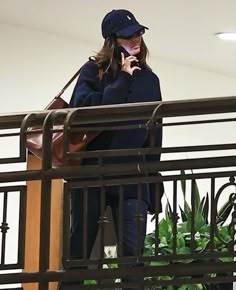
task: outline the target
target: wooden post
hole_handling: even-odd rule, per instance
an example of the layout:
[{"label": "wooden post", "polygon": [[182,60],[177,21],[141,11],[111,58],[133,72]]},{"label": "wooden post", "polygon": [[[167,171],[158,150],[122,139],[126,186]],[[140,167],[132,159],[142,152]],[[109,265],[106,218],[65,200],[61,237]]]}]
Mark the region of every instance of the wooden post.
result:
[{"label": "wooden post", "polygon": [[[39,245],[40,217],[40,203],[41,185],[41,181],[37,180],[35,181],[27,181],[27,192],[26,215],[26,228],[25,251],[25,260],[24,271],[29,272],[39,271]],[[51,199],[51,218],[50,241],[50,263],[49,270],[55,270],[59,269],[61,260],[61,237],[62,215],[62,200],[63,186],[61,178],[60,180],[52,180]],[[27,163],[27,170],[33,170],[41,168],[41,162],[38,158],[29,153]],[[24,290],[38,290],[38,285],[36,282],[32,284],[28,283],[23,284]],[[57,283],[50,283],[49,290],[56,290],[57,286]]]}]

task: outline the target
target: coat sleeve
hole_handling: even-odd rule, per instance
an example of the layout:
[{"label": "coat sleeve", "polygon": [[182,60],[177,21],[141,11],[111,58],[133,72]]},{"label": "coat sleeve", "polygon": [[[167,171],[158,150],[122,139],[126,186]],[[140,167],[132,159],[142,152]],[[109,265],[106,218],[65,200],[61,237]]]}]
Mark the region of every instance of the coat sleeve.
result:
[{"label": "coat sleeve", "polygon": [[[150,201],[149,212],[152,213],[157,213],[156,210],[155,206],[157,201],[159,205],[159,210],[162,211],[162,209],[161,200],[164,193],[164,187],[163,182],[161,182],[156,184],[154,183],[149,183]],[[157,147],[161,148],[162,146],[162,127],[156,127],[152,133],[154,138],[154,146]],[[149,154],[145,156],[146,163],[147,162],[159,162],[160,160],[161,154]],[[162,101],[159,79],[157,77],[156,96],[156,101]],[[143,147],[145,148],[150,147],[150,132],[146,141]],[[162,175],[158,172],[153,172],[148,174],[150,176],[159,176]],[[163,120],[159,119],[158,118],[158,123],[161,124]]]},{"label": "coat sleeve", "polygon": [[132,81],[132,76],[125,72],[120,72],[115,80],[107,86],[104,90],[101,88],[100,81],[98,75],[99,74],[97,64],[93,61],[88,61],[82,69],[74,89],[70,103],[70,107],[94,106],[112,104],[116,104],[125,103],[127,99],[128,90]]},{"label": "coat sleeve", "polygon": [[[151,138],[154,138],[154,146],[157,147],[162,147],[162,126],[158,127],[155,127],[153,131],[150,130],[147,138],[145,143],[143,147],[145,148],[150,147]],[[160,83],[158,78],[157,77],[156,94],[156,101],[162,101],[162,99],[160,87]],[[146,161],[149,162],[156,161],[160,161],[160,154],[154,154],[150,155],[147,155],[146,157]],[[157,120],[159,124],[162,124],[162,119],[159,119]]]}]

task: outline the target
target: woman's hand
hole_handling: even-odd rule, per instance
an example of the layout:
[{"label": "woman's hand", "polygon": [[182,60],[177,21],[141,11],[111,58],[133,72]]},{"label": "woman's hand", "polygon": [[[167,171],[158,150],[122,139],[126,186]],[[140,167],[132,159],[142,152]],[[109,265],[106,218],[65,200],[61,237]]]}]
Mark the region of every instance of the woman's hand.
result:
[{"label": "woman's hand", "polygon": [[131,55],[125,58],[124,54],[125,53],[121,52],[121,62],[122,66],[121,67],[121,71],[124,71],[130,74],[131,75],[133,75],[134,70],[141,70],[141,68],[137,66],[132,66],[131,68],[132,62],[138,62],[138,60],[136,56]]}]

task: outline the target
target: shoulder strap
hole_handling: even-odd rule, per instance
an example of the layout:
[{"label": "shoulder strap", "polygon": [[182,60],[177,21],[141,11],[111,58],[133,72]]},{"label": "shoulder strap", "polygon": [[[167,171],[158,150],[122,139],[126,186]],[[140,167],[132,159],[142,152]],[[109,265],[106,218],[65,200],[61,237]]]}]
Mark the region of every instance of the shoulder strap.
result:
[{"label": "shoulder strap", "polygon": [[79,74],[82,68],[82,66],[73,76],[66,84],[62,89],[55,97],[55,98],[59,98],[69,86]]},{"label": "shoulder strap", "polygon": [[[73,76],[66,84],[61,90],[55,97],[55,98],[59,98],[70,85],[80,73],[80,72],[84,65],[73,75]],[[103,76],[103,70],[101,69],[99,69],[98,74],[99,81],[101,81]]]}]

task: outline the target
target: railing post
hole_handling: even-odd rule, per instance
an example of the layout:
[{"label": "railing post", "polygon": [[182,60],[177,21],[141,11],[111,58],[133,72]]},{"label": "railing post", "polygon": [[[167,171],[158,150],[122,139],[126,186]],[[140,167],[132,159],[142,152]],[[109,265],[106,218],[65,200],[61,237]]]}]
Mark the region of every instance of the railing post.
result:
[{"label": "railing post", "polygon": [[[50,112],[46,117],[44,121],[43,128],[43,140],[42,163],[42,168],[41,191],[41,198],[40,221],[40,238],[39,261],[39,272],[44,273],[49,269],[50,244],[50,221],[51,199],[51,185],[52,181],[50,177],[45,174],[47,170],[51,168],[51,163],[52,157],[50,151],[52,139],[52,133],[51,129],[53,126],[53,121],[52,117],[54,112]],[[49,283],[45,280],[39,281],[39,290],[48,290]]]}]

